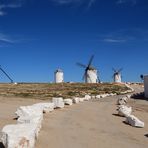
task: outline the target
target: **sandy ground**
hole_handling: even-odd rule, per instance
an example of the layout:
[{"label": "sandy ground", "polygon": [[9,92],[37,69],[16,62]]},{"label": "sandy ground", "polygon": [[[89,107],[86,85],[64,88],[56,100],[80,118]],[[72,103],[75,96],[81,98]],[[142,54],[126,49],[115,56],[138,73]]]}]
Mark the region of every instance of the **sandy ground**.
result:
[{"label": "sandy ground", "polygon": [[[41,130],[39,134],[38,141],[37,139],[35,148],[100,148],[116,148],[114,147],[123,148],[147,148],[148,146],[148,101],[140,99],[131,99],[128,104],[133,107],[133,115],[137,116],[140,119],[145,122],[145,128],[136,128],[128,125],[124,123],[125,119],[126,118],[117,116],[116,105],[116,101],[119,96],[115,96],[113,97],[109,97],[99,100],[92,100],[88,102],[84,102],[70,106],[67,106],[63,109],[59,109],[54,111],[55,112],[49,113],[44,115],[44,119]],[[20,99],[12,98],[0,98],[0,130],[4,125],[8,124],[17,123],[13,120],[14,116],[15,118],[14,113],[19,105],[27,105],[32,104],[37,102],[41,102],[40,100],[26,99],[18,98]],[[141,92],[142,88],[135,87],[136,91]]]}]

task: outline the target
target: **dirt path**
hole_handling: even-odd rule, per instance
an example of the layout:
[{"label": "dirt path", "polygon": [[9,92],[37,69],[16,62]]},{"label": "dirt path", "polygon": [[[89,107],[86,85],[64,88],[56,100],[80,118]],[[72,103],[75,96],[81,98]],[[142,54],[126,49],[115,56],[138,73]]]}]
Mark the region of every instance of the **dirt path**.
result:
[{"label": "dirt path", "polygon": [[[147,148],[148,144],[148,136],[144,136],[148,134],[148,101],[144,100],[138,100],[140,99],[135,100],[131,99],[130,104],[133,108],[133,114],[137,116],[140,119],[145,122],[145,128],[134,128],[122,122],[125,121],[125,118],[117,116],[116,105],[116,101],[119,96],[113,96],[115,97],[110,97],[102,99],[98,101],[94,101],[84,102],[70,106],[67,106],[63,109],[56,110],[51,113],[45,114],[41,129],[35,148],[100,148],[113,148],[117,147],[122,148]],[[2,129],[4,125],[16,123],[13,119],[15,110],[21,105],[26,105],[33,104],[37,102],[42,102],[39,100],[30,100],[11,98],[0,98],[0,129]],[[138,87],[137,90],[140,91],[143,89]]]},{"label": "dirt path", "polygon": [[[72,107],[67,107],[61,110],[56,110],[55,112],[45,115],[42,129],[39,135],[39,139],[36,143],[36,148],[44,148],[42,147],[51,148],[100,148],[98,147],[105,148],[113,148],[117,147],[124,148],[147,148],[148,144],[148,138],[143,135],[148,134],[148,125],[147,127],[148,119],[148,113],[146,112],[134,111],[135,116],[136,115],[144,121],[146,125],[145,128],[135,128],[125,124],[123,122],[126,118],[116,116],[116,103],[117,97],[109,97],[99,101],[95,101],[85,102],[71,106]],[[148,102],[147,105],[148,108]]]}]

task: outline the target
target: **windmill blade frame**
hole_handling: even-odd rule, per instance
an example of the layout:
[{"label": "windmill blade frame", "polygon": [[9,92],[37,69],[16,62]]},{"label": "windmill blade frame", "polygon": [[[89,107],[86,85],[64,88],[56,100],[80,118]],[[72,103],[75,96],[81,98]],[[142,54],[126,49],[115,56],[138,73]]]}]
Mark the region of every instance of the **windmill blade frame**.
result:
[{"label": "windmill blade frame", "polygon": [[124,69],[122,68],[121,68],[117,71],[120,72]]},{"label": "windmill blade frame", "polygon": [[89,68],[94,58],[94,55],[92,55],[88,63],[88,66]]},{"label": "windmill blade frame", "polygon": [[115,72],[116,72],[118,71],[114,68],[111,69]]},{"label": "windmill blade frame", "polygon": [[1,66],[0,65],[0,69],[6,76],[11,82],[12,84],[13,82],[13,81],[7,73],[3,70]]},{"label": "windmill blade frame", "polygon": [[87,66],[78,62],[76,64],[80,67],[87,68]]},{"label": "windmill blade frame", "polygon": [[85,80],[87,75],[87,71],[85,69],[85,72],[82,78],[83,82]]}]

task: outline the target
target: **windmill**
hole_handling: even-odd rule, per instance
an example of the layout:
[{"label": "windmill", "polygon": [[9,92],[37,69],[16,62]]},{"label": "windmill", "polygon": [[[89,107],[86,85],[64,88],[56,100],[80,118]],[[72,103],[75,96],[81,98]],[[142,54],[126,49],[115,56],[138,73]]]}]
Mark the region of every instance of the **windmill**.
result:
[{"label": "windmill", "polygon": [[97,83],[98,81],[98,76],[96,68],[95,68],[91,65],[94,57],[94,55],[92,55],[88,63],[88,65],[80,64],[82,63],[77,63],[78,66],[85,68],[85,71],[83,76],[83,80],[85,80],[85,83]]},{"label": "windmill", "polygon": [[0,64],[0,69],[6,76],[11,82],[12,84],[13,82],[13,81],[7,73],[2,69],[1,65]]},{"label": "windmill", "polygon": [[121,71],[124,69],[120,68],[119,70],[112,68],[113,72],[114,70],[113,78],[115,83],[121,83]]},{"label": "windmill", "polygon": [[64,74],[62,70],[61,69],[57,69],[54,73],[55,84],[56,83],[60,83],[64,82]]}]

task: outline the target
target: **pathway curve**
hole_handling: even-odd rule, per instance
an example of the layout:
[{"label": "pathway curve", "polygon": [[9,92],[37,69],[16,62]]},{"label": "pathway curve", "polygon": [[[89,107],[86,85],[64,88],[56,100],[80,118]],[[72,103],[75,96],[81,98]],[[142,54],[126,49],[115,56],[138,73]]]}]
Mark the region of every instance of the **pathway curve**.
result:
[{"label": "pathway curve", "polygon": [[[147,148],[148,144],[148,138],[143,135],[148,134],[148,113],[146,112],[134,111],[134,114],[138,114],[138,118],[140,116],[141,120],[143,118],[146,125],[144,128],[134,128],[122,122],[126,119],[125,118],[117,116],[116,105],[116,101],[119,96],[115,96],[113,97],[109,97],[102,99],[98,101],[94,101],[84,102],[70,106],[66,106],[66,108],[57,110],[51,113],[44,115],[44,120],[42,124],[43,126],[39,135],[38,139],[36,143],[36,148],[100,148],[113,148],[117,147],[124,148]],[[148,108],[148,101],[147,100],[146,104]]]}]

